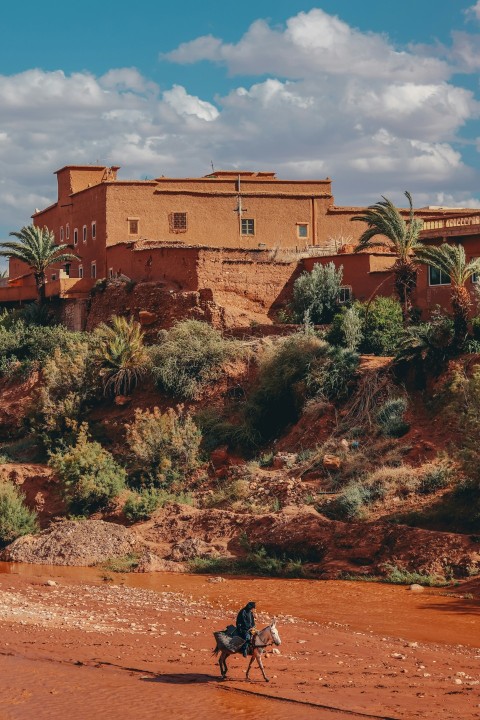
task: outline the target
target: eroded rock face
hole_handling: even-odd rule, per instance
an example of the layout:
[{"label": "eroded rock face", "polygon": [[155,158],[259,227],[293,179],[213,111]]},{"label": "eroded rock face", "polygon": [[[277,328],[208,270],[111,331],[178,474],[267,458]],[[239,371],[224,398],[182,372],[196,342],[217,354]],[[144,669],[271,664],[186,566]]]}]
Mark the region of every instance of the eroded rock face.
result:
[{"label": "eroded rock face", "polygon": [[116,558],[137,552],[144,547],[134,532],[120,525],[97,520],[87,520],[83,521],[66,521],[55,524],[37,535],[30,535],[19,538],[9,545],[1,554],[3,560],[28,563],[73,566],[89,566],[104,562],[112,558]]}]

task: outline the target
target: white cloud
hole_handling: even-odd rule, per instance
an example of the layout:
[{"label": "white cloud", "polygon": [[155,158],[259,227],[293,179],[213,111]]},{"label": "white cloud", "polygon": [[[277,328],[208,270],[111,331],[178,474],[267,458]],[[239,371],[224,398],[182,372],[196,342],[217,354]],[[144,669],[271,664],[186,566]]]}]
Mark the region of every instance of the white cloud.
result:
[{"label": "white cloud", "polygon": [[205,36],[188,43],[181,44],[178,48],[163,56],[174,62],[185,64],[206,60],[224,63],[232,74],[271,74],[291,78],[309,77],[324,72],[335,75],[348,75],[367,78],[388,78],[394,76],[397,81],[414,80],[418,82],[440,81],[446,79],[451,72],[444,61],[431,57],[419,57],[409,52],[397,51],[383,35],[360,32],[338,18],[320,9],[313,9],[309,12],[302,12],[286,21],[285,30],[273,29],[263,20],[256,20],[237,44],[222,43],[219,39],[209,36]]},{"label": "white cloud", "polygon": [[164,92],[163,97],[164,101],[170,105],[178,114],[186,116],[191,115],[195,116],[202,120],[211,121],[216,119],[219,114],[218,110],[210,103],[202,100],[197,97],[188,95],[184,87],[175,84],[172,89]]},{"label": "white cloud", "polygon": [[472,6],[468,8],[465,12],[469,15],[473,15],[476,19],[480,20],[480,0],[476,0],[478,1]]}]

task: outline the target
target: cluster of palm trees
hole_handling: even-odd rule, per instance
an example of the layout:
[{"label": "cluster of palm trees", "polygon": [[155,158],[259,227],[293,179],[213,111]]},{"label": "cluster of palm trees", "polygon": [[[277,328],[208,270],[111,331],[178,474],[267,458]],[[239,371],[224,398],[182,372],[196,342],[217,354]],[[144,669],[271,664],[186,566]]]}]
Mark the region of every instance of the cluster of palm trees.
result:
[{"label": "cluster of palm trees", "polygon": [[409,217],[407,221],[389,199],[382,196],[382,200],[368,207],[365,212],[352,218],[353,221],[360,221],[367,224],[367,228],[360,238],[356,252],[377,247],[383,247],[391,250],[397,257],[393,267],[395,289],[401,304],[405,325],[411,321],[412,311],[412,296],[417,283],[417,271],[420,264],[431,266],[450,278],[451,287],[451,300],[454,324],[454,343],[456,347],[461,347],[467,335],[469,311],[471,306],[470,294],[465,284],[473,275],[480,274],[480,257],[467,262],[464,246],[445,243],[439,246],[425,246],[420,241],[420,232],[423,222],[415,217],[412,198],[409,192],[405,192],[409,205]]}]

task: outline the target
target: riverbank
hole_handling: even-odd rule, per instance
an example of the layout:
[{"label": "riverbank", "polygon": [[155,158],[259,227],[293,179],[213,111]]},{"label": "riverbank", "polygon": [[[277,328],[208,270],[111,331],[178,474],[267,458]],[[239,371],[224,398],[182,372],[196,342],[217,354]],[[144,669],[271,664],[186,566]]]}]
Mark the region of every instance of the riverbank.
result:
[{"label": "riverbank", "polygon": [[[245,717],[250,718],[337,718],[374,717],[442,719],[461,717],[466,720],[480,717],[480,618],[478,601],[446,596],[432,590],[415,596],[404,588],[359,583],[233,578],[213,582],[207,577],[172,574],[118,575],[106,582],[99,570],[2,564],[0,578],[0,666],[4,680],[0,694],[2,720],[77,718],[145,719],[174,713],[177,718]],[[260,607],[260,626],[268,624],[270,616],[276,615],[282,639],[281,655],[271,654],[265,663],[271,681],[267,686],[254,669],[252,683],[244,681],[245,660],[231,657],[229,679],[221,683],[212,653],[212,631],[231,621],[240,605],[254,598]]]}]

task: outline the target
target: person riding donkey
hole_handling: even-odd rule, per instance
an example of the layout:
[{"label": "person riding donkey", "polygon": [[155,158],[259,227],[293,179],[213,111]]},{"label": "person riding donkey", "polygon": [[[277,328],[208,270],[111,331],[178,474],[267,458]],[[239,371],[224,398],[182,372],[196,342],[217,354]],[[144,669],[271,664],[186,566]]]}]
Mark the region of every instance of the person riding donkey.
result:
[{"label": "person riding donkey", "polygon": [[236,630],[238,635],[246,641],[242,649],[244,657],[247,657],[252,640],[256,632],[255,623],[255,614],[256,602],[249,602],[246,606],[239,611],[236,621]]}]

